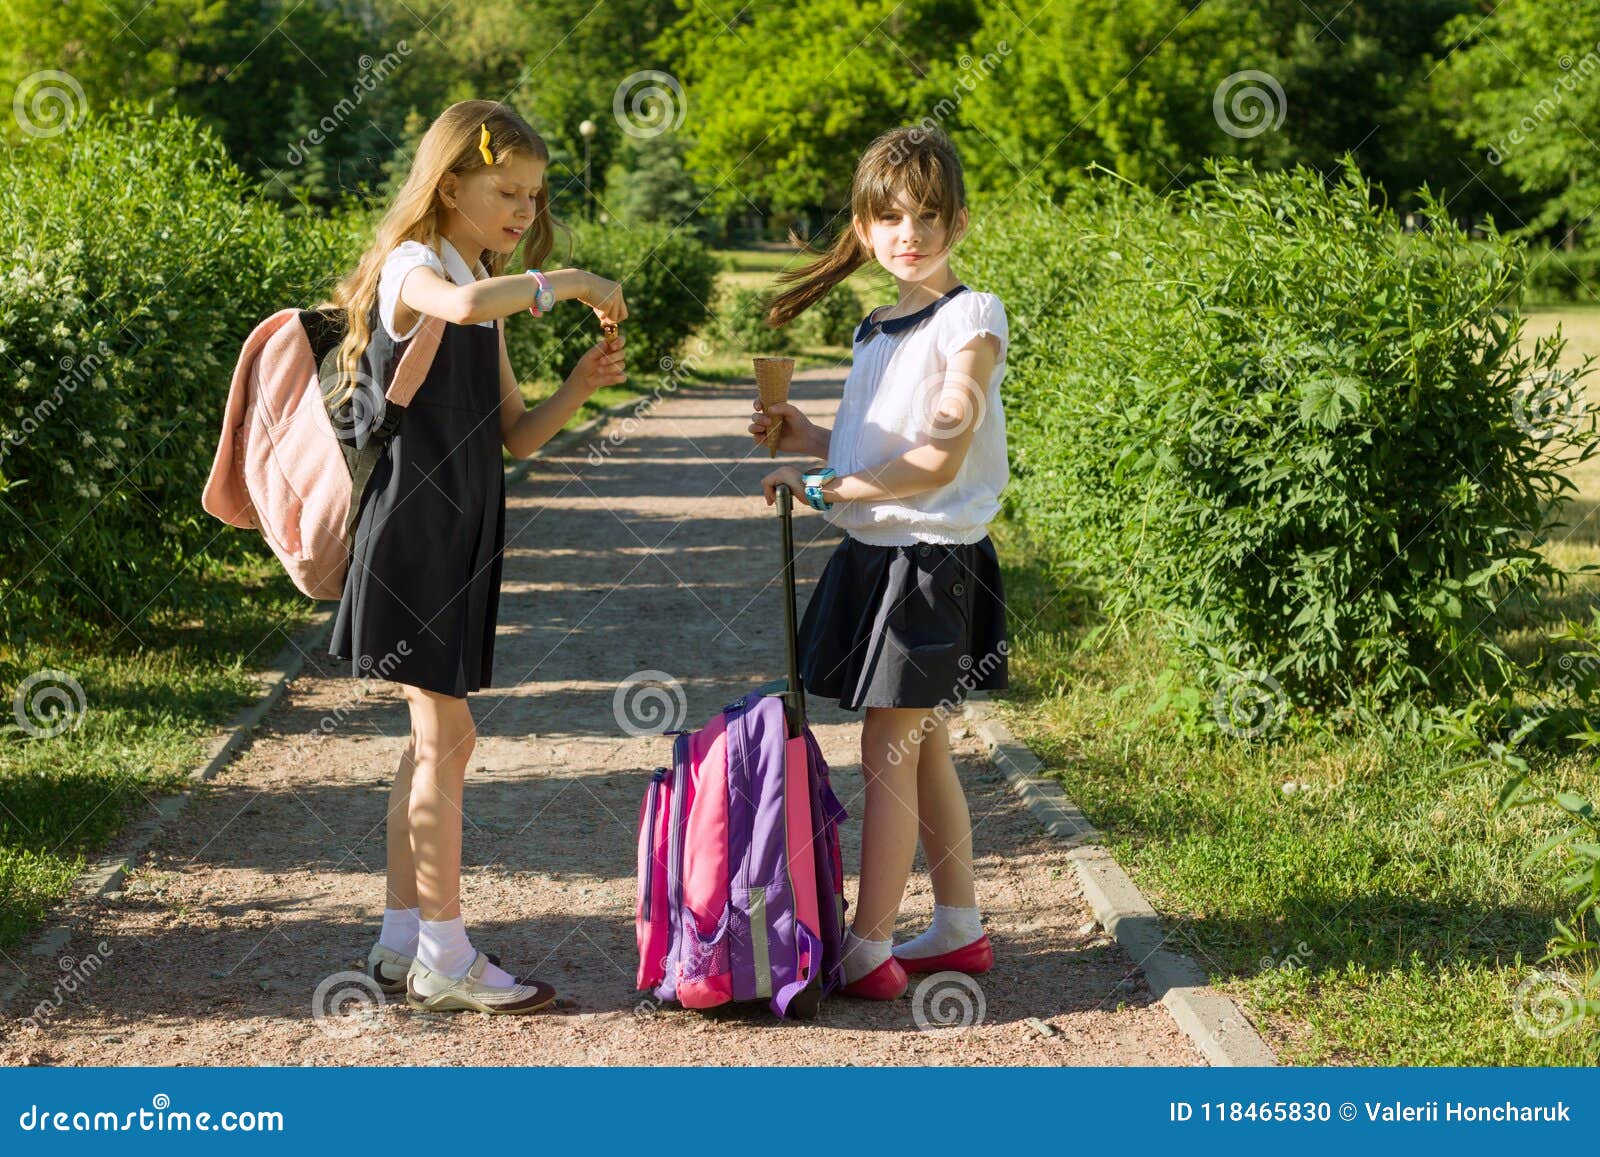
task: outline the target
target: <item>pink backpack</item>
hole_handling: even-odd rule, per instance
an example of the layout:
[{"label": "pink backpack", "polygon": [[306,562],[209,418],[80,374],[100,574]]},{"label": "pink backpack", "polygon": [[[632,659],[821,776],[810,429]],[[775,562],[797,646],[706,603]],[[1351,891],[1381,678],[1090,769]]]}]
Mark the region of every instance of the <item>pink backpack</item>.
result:
[{"label": "pink backpack", "polygon": [[353,432],[347,414],[331,413],[322,393],[323,365],[343,338],[344,311],[285,308],[259,323],[246,338],[232,377],[218,449],[202,499],[203,509],[232,526],[259,529],[299,590],[314,599],[340,598],[348,566],[353,524],[363,490],[404,410],[426,377],[445,326],[441,319],[426,317],[420,330],[408,342],[381,404],[358,393],[354,406],[380,410],[378,422],[358,422]]},{"label": "pink backpack", "polygon": [[839,824],[847,817],[830,786],[827,766],[810,728],[789,723],[782,697],[754,692],[726,708],[696,732],[676,732],[673,767],[658,769],[651,779],[638,815],[636,938],[639,955],[637,987],[688,1008],[707,1008],[733,1001],[765,1001],[778,1017],[814,1016],[818,1001],[841,985],[844,903]]},{"label": "pink backpack", "polygon": [[673,766],[655,770],[640,806],[637,853],[636,939],[639,956],[636,987],[689,1008],[707,1008],[730,1002],[765,1001],[776,1015],[789,1018],[814,1016],[821,999],[843,985],[842,954],[845,909],[839,825],[848,817],[831,787],[827,764],[806,719],[805,696],[797,671],[792,496],[780,488],[778,505],[783,549],[788,678],[750,692],[718,713],[700,730],[674,732]]}]

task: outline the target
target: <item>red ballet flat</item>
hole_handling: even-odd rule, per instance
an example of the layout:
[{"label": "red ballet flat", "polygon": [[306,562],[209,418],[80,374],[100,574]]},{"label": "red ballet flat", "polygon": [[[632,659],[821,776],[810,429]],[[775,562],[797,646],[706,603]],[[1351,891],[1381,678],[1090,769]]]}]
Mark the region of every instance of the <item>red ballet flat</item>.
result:
[{"label": "red ballet flat", "polygon": [[906,971],[893,956],[865,976],[843,987],[842,991],[844,995],[865,999],[885,1001],[897,999],[904,994],[909,982]]},{"label": "red ballet flat", "polygon": [[951,971],[974,975],[986,972],[994,966],[994,956],[991,943],[986,933],[971,943],[949,952],[926,957],[911,958],[895,957],[906,973],[928,973]]}]

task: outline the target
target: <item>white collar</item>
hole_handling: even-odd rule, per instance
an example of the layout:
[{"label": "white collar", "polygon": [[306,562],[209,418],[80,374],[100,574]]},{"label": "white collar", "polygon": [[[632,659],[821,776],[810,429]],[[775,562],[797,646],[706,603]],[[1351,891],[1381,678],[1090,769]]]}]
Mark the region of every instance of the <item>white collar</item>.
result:
[{"label": "white collar", "polygon": [[481,262],[476,264],[476,274],[468,269],[466,262],[460,253],[441,233],[439,237],[441,258],[453,281],[460,285],[470,284],[479,279],[485,278],[489,275]]}]

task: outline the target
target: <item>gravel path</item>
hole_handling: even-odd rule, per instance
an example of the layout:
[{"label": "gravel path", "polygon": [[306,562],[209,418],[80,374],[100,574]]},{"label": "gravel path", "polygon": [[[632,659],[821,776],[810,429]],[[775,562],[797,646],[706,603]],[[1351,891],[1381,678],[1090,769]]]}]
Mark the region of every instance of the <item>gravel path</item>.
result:
[{"label": "gravel path", "polygon": [[[653,703],[694,726],[748,688],[784,673],[776,517],[755,491],[769,458],[749,455],[744,427],[754,387],[696,387],[669,396],[646,418],[613,421],[612,437],[542,459],[511,491],[494,687],[472,698],[480,736],[465,788],[463,908],[476,944],[498,953],[511,969],[553,981],[563,996],[556,1012],[524,1019],[416,1014],[397,1003],[319,1016],[350,984],[335,974],[362,966],[382,909],[385,799],[408,723],[402,697],[382,683],[366,696],[319,650],[245,752],[204,789],[115,900],[67,903],[56,916],[73,934],[58,957],[21,956],[33,979],[0,1020],[0,1061],[11,1065],[488,1064],[1203,1064],[1118,945],[1093,927],[1063,849],[1033,823],[961,724],[952,725],[973,811],[979,885],[998,964],[972,988],[883,1003],[830,999],[814,1023],[781,1024],[762,1008],[698,1013],[649,1006],[633,989],[634,835],[646,773],[671,755],[667,738],[629,735],[618,722],[617,688],[644,671],[672,677],[682,694],[641,682],[623,699],[622,718],[642,724]],[[813,722],[851,819],[844,832],[847,871],[858,864],[861,793],[856,716],[814,704]],[[836,538],[810,511],[795,515],[802,603]],[[839,374],[819,371],[798,376],[794,396],[825,418],[838,398]],[[919,860],[896,938],[925,927],[933,901]],[[976,1022],[965,1028],[918,1029],[960,1012],[964,1000]],[[35,1024],[25,1019],[42,1002],[61,1006]]]}]

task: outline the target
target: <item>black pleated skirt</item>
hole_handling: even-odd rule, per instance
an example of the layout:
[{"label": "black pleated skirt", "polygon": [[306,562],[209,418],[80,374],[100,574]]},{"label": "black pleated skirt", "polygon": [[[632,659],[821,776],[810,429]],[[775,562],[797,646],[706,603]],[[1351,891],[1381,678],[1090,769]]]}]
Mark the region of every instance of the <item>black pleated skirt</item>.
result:
[{"label": "black pleated skirt", "polygon": [[808,604],[798,634],[801,680],[808,693],[836,700],[848,711],[868,707],[929,708],[962,703],[971,690],[1000,690],[1008,686],[1006,610],[999,563],[990,538],[966,545],[872,546],[847,537],[831,557]]}]

